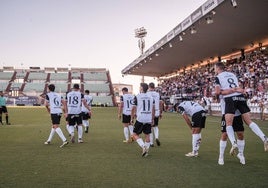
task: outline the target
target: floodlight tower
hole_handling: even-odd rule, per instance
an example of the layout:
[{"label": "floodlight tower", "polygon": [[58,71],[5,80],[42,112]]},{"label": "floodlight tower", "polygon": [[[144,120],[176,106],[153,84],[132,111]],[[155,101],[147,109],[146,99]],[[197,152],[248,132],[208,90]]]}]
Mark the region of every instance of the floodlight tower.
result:
[{"label": "floodlight tower", "polygon": [[[139,38],[138,45],[139,48],[142,55],[144,53],[145,43],[144,37],[147,35],[147,32],[145,28],[143,27],[135,29],[135,37],[138,38]],[[141,81],[144,82],[144,77],[143,75]]]},{"label": "floodlight tower", "polygon": [[135,29],[135,37],[138,38],[139,38],[138,44],[141,54],[142,54],[144,53],[145,43],[144,37],[147,35],[147,32],[145,28],[143,27]]}]

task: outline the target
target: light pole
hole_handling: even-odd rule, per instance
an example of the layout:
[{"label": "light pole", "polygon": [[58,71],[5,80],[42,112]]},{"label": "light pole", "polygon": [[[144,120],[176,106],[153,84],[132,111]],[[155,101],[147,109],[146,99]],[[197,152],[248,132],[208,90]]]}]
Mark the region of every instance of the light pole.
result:
[{"label": "light pole", "polygon": [[145,28],[143,27],[135,29],[135,37],[138,38],[139,38],[138,44],[141,54],[143,54],[145,45],[145,42],[144,38],[147,34],[147,32]]},{"label": "light pole", "polygon": [[[139,48],[142,55],[144,53],[145,43],[144,37],[147,35],[147,32],[145,28],[143,27],[135,29],[135,37],[138,38],[139,38],[138,45]],[[144,76],[142,76],[142,82],[144,82]]]}]

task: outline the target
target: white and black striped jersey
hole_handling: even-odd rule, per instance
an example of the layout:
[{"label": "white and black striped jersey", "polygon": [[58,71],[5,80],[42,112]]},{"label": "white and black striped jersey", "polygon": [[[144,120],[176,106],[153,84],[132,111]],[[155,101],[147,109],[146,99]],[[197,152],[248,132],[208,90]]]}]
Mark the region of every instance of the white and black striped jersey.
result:
[{"label": "white and black striped jersey", "polygon": [[62,98],[60,94],[54,92],[50,92],[46,94],[46,101],[49,103],[50,107],[50,113],[53,114],[58,114],[62,113]]},{"label": "white and black striped jersey", "polygon": [[120,97],[120,102],[123,103],[123,109],[122,113],[126,115],[131,115],[131,111],[134,103],[134,95],[130,94],[125,94]]},{"label": "white and black striped jersey", "polygon": [[136,114],[137,116],[137,121],[141,122],[142,123],[151,123],[152,121],[153,108],[154,104],[154,100],[151,96],[150,94],[146,93],[141,93],[134,97],[134,104],[137,108]]},{"label": "white and black striped jersey", "polygon": [[[215,79],[215,84],[220,86],[221,90],[224,90],[237,87],[239,86],[239,83],[237,78],[234,73],[224,71],[217,75],[217,77]],[[241,94],[236,92],[231,94],[225,95],[224,94],[223,98],[234,96],[240,95]]]},{"label": "white and black striped jersey", "polygon": [[[90,95],[84,95],[84,98],[88,106],[91,107],[93,101],[93,97]],[[85,107],[83,103],[82,104],[82,112],[89,112],[89,110]]]},{"label": "white and black striped jersey", "polygon": [[155,105],[155,115],[157,118],[160,114],[160,101],[161,99],[159,93],[155,91],[147,91],[148,94],[152,96],[151,97],[154,99]]},{"label": "white and black striped jersey", "polygon": [[68,93],[66,97],[66,101],[68,110],[68,114],[80,114],[81,112],[82,103],[82,99],[84,99],[84,95],[79,91],[72,91]]},{"label": "white and black striped jersey", "polygon": [[181,103],[180,103],[178,107],[178,109],[179,113],[184,114],[184,113],[190,116],[191,116],[197,112],[202,111],[202,110],[205,111],[205,110],[199,103],[191,101],[185,101]]}]

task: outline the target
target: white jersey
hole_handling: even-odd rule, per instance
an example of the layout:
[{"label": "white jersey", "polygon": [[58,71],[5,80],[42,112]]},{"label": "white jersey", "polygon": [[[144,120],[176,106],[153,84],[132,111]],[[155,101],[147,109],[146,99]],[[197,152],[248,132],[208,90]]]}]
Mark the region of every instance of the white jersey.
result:
[{"label": "white jersey", "polygon": [[179,108],[179,112],[182,114],[184,114],[184,113],[190,116],[191,116],[197,112],[202,111],[202,110],[205,111],[205,109],[198,103],[191,101],[185,101],[181,103],[180,103],[178,107]]},{"label": "white jersey", "polygon": [[50,113],[53,114],[58,114],[62,113],[62,98],[58,93],[52,92],[50,92],[46,94],[46,101],[49,103],[50,107]]},{"label": "white jersey", "polygon": [[158,92],[154,91],[149,91],[147,92],[150,96],[151,94],[151,96],[154,100],[155,104],[155,116],[158,117],[159,117],[160,113],[160,96]]},{"label": "white jersey", "polygon": [[[94,98],[90,95],[84,95],[84,98],[88,106],[91,107],[93,99]],[[85,107],[83,103],[82,104],[82,112],[89,112],[89,110]]]},{"label": "white jersey", "polygon": [[122,113],[125,115],[131,115],[131,111],[134,103],[134,96],[131,94],[125,94],[120,97],[120,102],[123,102],[123,109]]},{"label": "white jersey", "polygon": [[82,99],[84,99],[84,95],[79,91],[72,91],[68,93],[66,97],[67,102],[68,114],[79,114],[81,113]]},{"label": "white jersey", "polygon": [[141,122],[142,123],[151,123],[152,121],[152,114],[154,103],[154,101],[152,97],[147,93],[141,93],[134,97],[134,105],[137,106],[137,111],[136,113],[137,117],[137,121]]},{"label": "white jersey", "polygon": [[[239,85],[238,79],[237,78],[233,73],[229,72],[224,71],[226,72],[221,72],[221,73],[217,75],[215,82],[215,84],[220,86],[221,90],[226,90],[231,88],[238,87]],[[224,94],[223,98],[234,96],[240,95],[240,93],[236,92],[231,94],[225,95]]]},{"label": "white jersey", "polygon": [[[220,95],[219,98],[220,98],[220,102],[222,115],[226,114],[225,113],[225,101],[222,95]],[[234,116],[238,116],[242,114],[239,112],[241,111],[237,110],[236,109],[235,114]]]}]

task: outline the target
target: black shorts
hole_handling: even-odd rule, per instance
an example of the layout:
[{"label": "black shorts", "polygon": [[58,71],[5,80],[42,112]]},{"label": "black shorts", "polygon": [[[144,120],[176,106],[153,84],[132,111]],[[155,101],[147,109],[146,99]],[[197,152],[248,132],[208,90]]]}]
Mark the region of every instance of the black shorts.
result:
[{"label": "black shorts", "polygon": [[199,127],[200,128],[205,128],[206,115],[205,111],[201,110],[203,111],[195,112],[197,113],[193,114],[192,119],[192,127],[195,128]]},{"label": "black shorts", "polygon": [[242,115],[243,114],[249,112],[250,112],[250,110],[248,106],[245,98],[244,95],[240,95],[236,96],[228,97],[224,99],[225,101],[225,114],[235,114],[235,111],[238,109]]},{"label": "black shorts", "polygon": [[82,119],[85,120],[91,119],[91,117],[88,112],[82,112]]},{"label": "black shorts", "polygon": [[[235,116],[233,120],[233,126],[232,124],[234,131],[235,132],[243,132],[244,130],[243,122],[242,117],[240,114],[239,116]],[[221,132],[224,132],[222,133],[226,132],[226,126],[225,117],[223,114],[221,124]]]},{"label": "black shorts", "polygon": [[151,123],[142,123],[138,121],[136,121],[134,125],[134,130],[132,131],[138,135],[142,133],[143,132],[145,134],[150,134],[151,132]]},{"label": "black shorts", "polygon": [[69,126],[80,125],[82,124],[82,114],[81,113],[79,114],[68,114],[67,120],[69,124]]},{"label": "black shorts", "polygon": [[159,121],[159,117],[155,117],[154,120],[154,124],[151,126],[154,127],[158,126]]},{"label": "black shorts", "polygon": [[130,125],[131,119],[131,115],[127,115],[123,114],[122,117],[122,123],[129,123]]},{"label": "black shorts", "polygon": [[1,108],[2,113],[8,113],[7,108],[6,106],[2,106],[2,110]]},{"label": "black shorts", "polygon": [[51,114],[51,118],[53,126],[54,125],[59,125],[60,123],[61,115],[63,114]]}]

